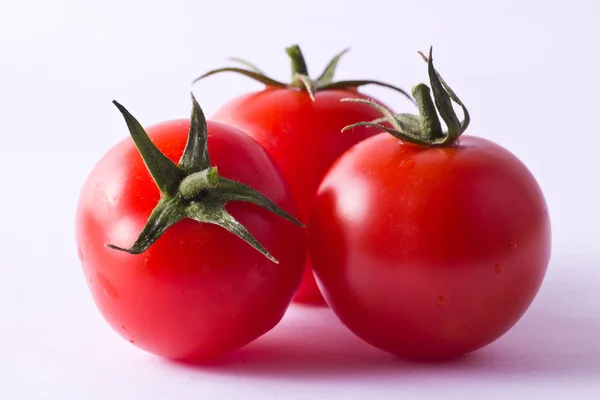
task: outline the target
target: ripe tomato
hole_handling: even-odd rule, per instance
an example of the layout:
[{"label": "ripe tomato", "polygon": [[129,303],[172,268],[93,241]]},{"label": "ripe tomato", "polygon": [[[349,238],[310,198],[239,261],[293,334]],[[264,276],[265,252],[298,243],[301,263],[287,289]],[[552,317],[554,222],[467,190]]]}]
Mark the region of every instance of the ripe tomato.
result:
[{"label": "ripe tomato", "polygon": [[[514,325],[532,302],[542,282],[550,257],[551,235],[549,216],[543,194],[531,173],[513,154],[490,141],[470,136],[451,139],[436,130],[429,136],[423,124],[420,131],[410,128],[418,120],[404,116],[395,120],[397,130],[387,129],[399,138],[383,133],[361,142],[345,153],[329,171],[318,191],[309,227],[310,253],[318,282],[329,305],[346,326],[365,341],[379,348],[407,358],[425,359],[454,357],[477,349],[494,341]],[[460,101],[441,79],[437,80],[429,56],[430,74],[437,104],[443,104],[444,93],[462,106]],[[442,106],[439,113],[453,124],[458,120],[451,110]],[[413,92],[421,110],[427,110],[426,101],[420,99],[424,84]],[[422,113],[427,121],[439,124],[433,107],[433,114]],[[465,130],[469,119],[467,112],[458,134]],[[398,139],[418,144],[401,143]]]},{"label": "ripe tomato", "polygon": [[[405,93],[401,89],[376,81],[353,81],[331,82],[339,59],[345,52],[337,54],[320,77],[314,81],[309,78],[305,62],[298,46],[292,46],[286,50],[292,61],[293,78],[291,84],[285,84],[266,77],[248,62],[251,69],[227,68],[212,71],[199,78],[226,71],[241,73],[266,84],[264,90],[243,95],[230,101],[217,110],[212,119],[238,128],[257,140],[276,161],[289,185],[300,209],[300,221],[307,221],[310,213],[310,208],[322,178],[336,159],[353,145],[376,133],[373,129],[360,128],[344,133],[339,132],[344,126],[364,120],[371,120],[380,117],[380,113],[376,110],[356,104],[339,102],[343,98],[368,99],[367,95],[356,91],[359,86],[370,84],[385,86]],[[295,298],[297,302],[325,305],[314,278],[308,258],[303,281]]]},{"label": "ripe tomato", "polygon": [[[296,212],[292,195],[274,162],[257,142],[238,130],[215,122],[208,122],[208,146],[211,158],[219,173],[219,186],[198,190],[195,197],[183,190],[184,180],[190,181],[191,173],[203,175],[202,165],[209,165],[206,149],[206,132],[195,142],[198,146],[191,149],[187,160],[183,156],[188,134],[205,126],[203,116],[197,116],[192,130],[189,120],[168,121],[147,128],[149,138],[143,145],[160,149],[172,165],[179,160],[180,181],[171,187],[178,192],[173,195],[162,189],[173,183],[163,178],[155,184],[152,178],[162,172],[154,169],[151,177],[143,162],[150,165],[161,155],[156,151],[149,157],[141,157],[131,139],[123,140],[108,152],[93,169],[81,193],[76,216],[76,235],[81,263],[95,302],[105,319],[120,335],[144,350],[169,358],[197,361],[212,358],[247,344],[274,327],[283,316],[302,278],[306,251],[304,230],[254,204],[235,201],[223,206],[229,200],[241,200],[238,192],[219,189],[230,184],[247,191],[244,199],[259,204],[285,216],[284,212],[248,188],[233,182],[238,181],[258,190],[285,209]],[[256,239],[251,245],[259,249],[262,243],[281,262],[278,266],[221,226],[228,227],[249,241]],[[170,209],[180,207],[184,214],[172,219],[161,237],[163,226],[147,235],[153,222],[158,226],[173,216]],[[104,244],[127,245],[135,242],[130,254],[110,248]],[[160,210],[165,212],[156,218],[161,203],[168,200],[176,203]],[[137,122],[122,108],[131,130]],[[209,168],[210,176],[217,177],[215,168]],[[251,234],[243,231],[239,224],[245,226]],[[195,207],[196,215],[189,211]],[[197,162],[203,156],[205,161]]]}]

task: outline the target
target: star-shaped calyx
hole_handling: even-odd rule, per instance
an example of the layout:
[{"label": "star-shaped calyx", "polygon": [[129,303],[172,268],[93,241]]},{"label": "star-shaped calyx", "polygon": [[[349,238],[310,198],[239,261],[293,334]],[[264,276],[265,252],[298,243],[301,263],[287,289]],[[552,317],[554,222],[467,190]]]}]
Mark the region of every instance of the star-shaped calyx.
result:
[{"label": "star-shaped calyx", "polygon": [[[431,86],[431,90],[425,83],[419,83],[413,88],[412,92],[417,104],[419,115],[407,114],[393,114],[383,106],[369,100],[349,98],[342,99],[343,102],[357,102],[366,104],[381,111],[383,118],[372,121],[359,122],[345,127],[342,132],[360,126],[369,126],[376,127],[389,133],[403,141],[424,146],[443,146],[453,144],[470,124],[470,116],[468,110],[435,69],[433,65],[432,48],[430,48],[428,57],[419,52],[421,56],[428,65],[428,73]],[[463,121],[460,121],[453,108],[452,101],[461,107],[464,115]],[[438,111],[448,129],[444,132],[438,116]],[[381,124],[385,122],[389,123],[392,128]],[[433,91],[433,99],[430,95]]]},{"label": "star-shaped calyx", "polygon": [[412,101],[410,95],[400,88],[387,83],[375,80],[356,80],[334,81],[334,76],[339,62],[342,56],[347,53],[350,49],[345,49],[333,57],[319,77],[316,79],[311,79],[308,72],[308,68],[301,50],[298,45],[293,45],[285,49],[291,61],[292,78],[290,83],[285,83],[271,78],[253,64],[245,60],[238,58],[230,58],[230,60],[241,64],[246,68],[232,67],[226,67],[212,70],[195,79],[193,84],[209,76],[224,72],[234,72],[248,77],[264,84],[269,87],[282,88],[292,88],[307,91],[311,99],[314,101],[316,92],[321,91],[339,89],[353,89],[370,84],[388,88],[397,91],[404,95]]},{"label": "star-shaped calyx", "polygon": [[131,136],[148,170],[161,193],[161,198],[135,242],[129,249],[107,244],[110,248],[134,254],[141,254],[153,244],[169,227],[186,218],[192,219],[200,223],[208,223],[218,225],[244,240],[274,263],[278,262],[251,233],[226,210],[225,205],[231,201],[242,201],[255,204],[302,227],[302,224],[260,192],[242,183],[219,176],[216,166],[211,166],[207,143],[207,128],[205,116],[196,100],[192,94],[193,106],[187,143],[180,161],[176,164],[163,154],[152,142],[141,124],[118,102],[112,101],[122,114],[127,124]]}]

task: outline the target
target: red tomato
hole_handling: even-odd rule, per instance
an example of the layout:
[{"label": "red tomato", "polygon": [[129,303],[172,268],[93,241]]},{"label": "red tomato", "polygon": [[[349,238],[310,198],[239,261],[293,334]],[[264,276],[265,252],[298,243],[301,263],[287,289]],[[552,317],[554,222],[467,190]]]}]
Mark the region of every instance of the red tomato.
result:
[{"label": "red tomato", "polygon": [[[140,255],[134,255],[104,247],[106,243],[129,245],[135,241],[161,196],[131,139],[126,139],[110,150],[93,169],[82,191],[77,212],[76,233],[80,259],[95,302],[106,320],[119,334],[142,349],[169,358],[197,361],[214,357],[247,344],[275,326],[284,314],[301,280],[305,256],[305,236],[302,229],[254,204],[238,202],[228,203],[226,207],[232,216],[247,228],[281,263],[276,265],[239,238],[218,226],[184,219],[169,228],[153,245]],[[292,195],[274,162],[257,142],[235,128],[208,121],[208,145],[213,163],[221,176],[244,183],[260,191],[282,207],[294,213],[295,207]],[[190,124],[189,120],[178,120],[158,124],[146,130],[156,146],[174,163],[182,157]]]},{"label": "red tomato", "polygon": [[[293,69],[302,68],[294,72],[294,82],[301,84],[297,87],[272,81],[260,74],[261,78],[250,76],[268,85],[264,90],[244,95],[230,101],[224,105],[213,115],[212,119],[238,128],[257,140],[275,160],[289,184],[300,210],[300,220],[307,222],[312,202],[322,179],[329,168],[337,158],[353,145],[377,133],[376,129],[358,128],[350,132],[340,133],[342,127],[364,120],[371,120],[381,117],[380,113],[376,110],[356,104],[339,102],[343,98],[355,98],[366,99],[370,97],[357,91],[357,86],[368,84],[390,86],[374,81],[329,82],[333,76],[333,69],[328,81],[312,80],[308,78],[305,64],[298,46],[293,46],[287,49],[292,61]],[[297,302],[325,305],[314,278],[308,258],[303,281],[295,298]],[[314,99],[297,78],[301,75],[312,83],[314,92]],[[228,71],[241,72],[234,68],[226,68],[215,72]],[[336,90],[327,85],[335,85]],[[331,62],[326,70],[331,68]],[[212,75],[214,71],[204,76]]]},{"label": "red tomato", "polygon": [[383,133],[362,142],[345,153],[329,171],[318,191],[309,227],[310,254],[320,287],[329,305],[346,326],[365,341],[379,348],[407,358],[425,359],[454,357],[477,349],[497,339],[516,323],[530,305],[542,283],[550,257],[551,237],[550,221],[544,197],[534,177],[518,159],[502,147],[484,139],[464,135],[451,144],[433,147],[404,144],[393,136]]},{"label": "red tomato", "polygon": [[[286,179],[299,206],[300,221],[307,221],[311,204],[323,177],[333,162],[351,146],[376,133],[376,130],[366,128],[356,129],[350,132],[340,133],[340,129],[351,123],[378,118],[380,114],[375,110],[355,104],[339,102],[345,97],[367,98],[358,92],[337,90],[317,92],[313,103],[306,92],[283,89],[266,89],[260,92],[248,94],[233,100],[226,104],[213,115],[212,119],[238,128],[257,140],[276,161]],[[308,261],[304,277],[294,301],[316,304],[324,304],[319,290],[316,285],[310,264]]]}]

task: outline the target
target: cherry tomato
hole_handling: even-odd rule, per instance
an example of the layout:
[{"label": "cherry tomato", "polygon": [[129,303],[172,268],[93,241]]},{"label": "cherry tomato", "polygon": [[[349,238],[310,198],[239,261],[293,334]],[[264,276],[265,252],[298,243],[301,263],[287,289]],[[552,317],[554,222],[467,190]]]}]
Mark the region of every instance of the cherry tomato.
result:
[{"label": "cherry tomato", "polygon": [[[154,182],[132,140],[128,138],[115,146],[95,166],[83,188],[77,211],[76,234],[80,260],[93,298],[101,313],[115,331],[135,345],[145,350],[168,358],[197,361],[213,358],[249,343],[275,326],[284,314],[301,280],[306,253],[304,233],[302,229],[254,204],[233,201],[225,209],[280,261],[278,266],[243,240],[214,223],[200,223],[187,217],[171,226],[148,248],[140,254],[130,254],[110,248],[104,244],[128,245],[135,242],[157,204],[165,198]],[[275,163],[257,142],[237,129],[208,121],[208,146],[212,163],[217,167],[221,182],[225,177],[254,188],[294,215],[296,209],[292,195]],[[157,148],[174,163],[182,158],[190,125],[190,120],[174,120],[147,127],[148,135]],[[189,202],[186,206],[195,207],[199,204],[208,208],[214,205],[200,197]]]},{"label": "cherry tomato", "polygon": [[[407,358],[428,359],[448,358],[471,352],[496,340],[520,319],[538,292],[547,268],[551,251],[551,230],[547,207],[540,187],[525,165],[507,150],[485,139],[463,135],[451,141],[441,135],[430,137],[407,127],[412,119],[404,119],[404,133],[391,131],[406,142],[384,132],[358,144],[346,152],[329,171],[319,189],[313,208],[309,229],[310,253],[319,284],[329,305],[346,326],[365,341],[381,349]],[[438,90],[441,86],[437,80],[431,84]],[[442,117],[448,117],[449,111],[440,110]],[[452,99],[462,105],[452,91]],[[419,106],[423,104],[415,93]]]},{"label": "cherry tomato", "polygon": [[[355,104],[339,102],[343,98],[368,99],[367,95],[357,91],[357,87],[367,84],[383,85],[401,91],[393,86],[374,81],[356,81],[332,82],[333,73],[342,51],[325,70],[331,72],[328,80],[318,79],[313,81],[309,79],[304,60],[297,45],[287,49],[292,61],[294,77],[291,84],[284,84],[265,77],[262,73],[258,75],[235,68],[225,68],[209,72],[202,77],[225,71],[242,73],[268,85],[264,90],[243,95],[230,101],[217,110],[212,119],[238,128],[257,140],[276,161],[289,185],[300,209],[300,221],[308,221],[312,202],[323,177],[335,160],[353,145],[377,133],[374,129],[360,128],[344,133],[339,132],[345,126],[359,121],[380,118],[380,113],[376,110]],[[314,278],[308,258],[303,281],[295,298],[297,302],[325,305]]]}]

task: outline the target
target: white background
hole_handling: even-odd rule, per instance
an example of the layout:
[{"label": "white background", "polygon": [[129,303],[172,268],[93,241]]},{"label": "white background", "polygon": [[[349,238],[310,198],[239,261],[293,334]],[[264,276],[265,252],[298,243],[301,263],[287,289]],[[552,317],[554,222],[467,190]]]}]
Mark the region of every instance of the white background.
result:
[{"label": "white background", "polygon": [[[506,0],[396,1],[154,1],[0,0],[0,247],[2,251],[0,278],[0,399],[147,399],[434,399],[600,399],[600,249],[598,233],[600,222],[600,131],[598,124],[600,81],[600,3],[594,0],[546,1]],[[97,312],[86,288],[74,247],[74,209],[82,183],[98,157],[128,133],[120,115],[110,102],[114,97],[124,104],[145,124],[189,115],[190,80],[208,69],[223,65],[226,57],[236,55],[251,59],[276,77],[286,80],[289,68],[283,47],[299,42],[315,74],[335,52],[349,45],[353,48],[340,65],[339,78],[376,78],[408,88],[426,78],[425,66],[415,52],[434,44],[437,67],[470,109],[473,119],[469,134],[484,136],[510,149],[530,167],[547,196],[553,224],[553,255],[548,275],[536,301],[519,324],[498,342],[472,355],[453,362],[433,365],[401,362],[360,342],[344,329],[328,311],[293,307],[282,323],[269,334],[213,367],[185,367],[141,352],[112,332]],[[230,97],[262,87],[242,77],[222,75],[193,88],[208,116]],[[403,98],[383,89],[364,89],[398,109],[409,106]]]}]

